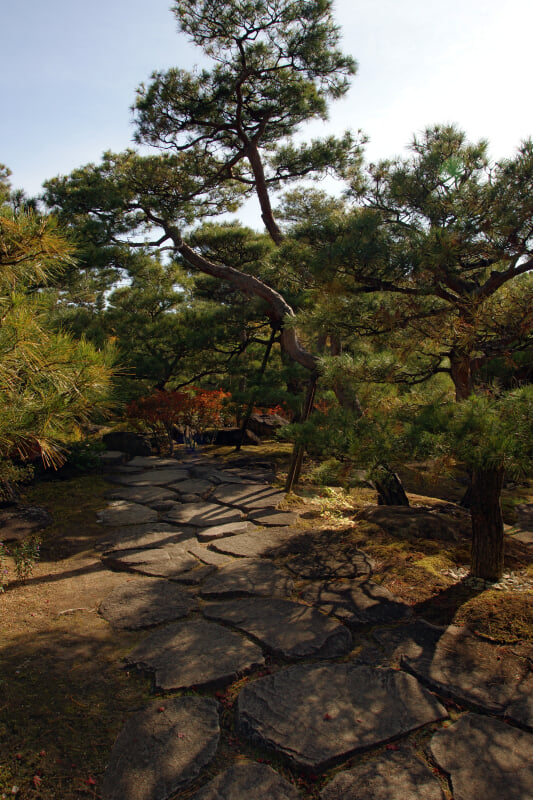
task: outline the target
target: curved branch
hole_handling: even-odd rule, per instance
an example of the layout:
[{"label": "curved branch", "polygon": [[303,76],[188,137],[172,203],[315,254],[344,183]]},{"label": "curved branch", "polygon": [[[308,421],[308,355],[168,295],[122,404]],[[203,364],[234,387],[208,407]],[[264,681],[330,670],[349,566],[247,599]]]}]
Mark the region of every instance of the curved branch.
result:
[{"label": "curved branch", "polygon": [[249,275],[229,266],[212,262],[194,250],[182,240],[177,230],[167,227],[166,231],[173,240],[177,250],[186,260],[192,266],[204,273],[229,282],[245,295],[258,297],[267,303],[269,307],[271,320],[275,322],[281,330],[280,343],[283,351],[287,353],[291,358],[309,370],[314,371],[317,365],[317,359],[303,347],[294,328],[290,324],[287,328],[284,323],[295,318],[295,314],[292,308],[278,292],[254,276]]}]

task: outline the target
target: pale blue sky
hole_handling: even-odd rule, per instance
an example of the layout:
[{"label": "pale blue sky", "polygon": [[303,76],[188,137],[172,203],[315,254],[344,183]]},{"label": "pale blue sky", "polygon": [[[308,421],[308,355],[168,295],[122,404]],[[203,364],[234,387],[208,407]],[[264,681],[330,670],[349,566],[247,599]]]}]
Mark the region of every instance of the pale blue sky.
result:
[{"label": "pale blue sky", "polygon": [[[400,153],[415,132],[437,122],[457,122],[471,138],[488,137],[494,157],[510,156],[521,139],[533,134],[531,91],[533,73],[530,57],[530,38],[533,27],[533,3],[524,0],[478,0],[336,0],[336,18],[343,30],[344,48],[358,60],[360,68],[348,97],[332,107],[329,126],[314,125],[311,134],[361,128],[369,135],[368,158],[374,160]],[[105,149],[118,151],[132,145],[131,108],[136,86],[154,70],[173,66],[190,67],[200,57],[182,36],[178,36],[168,0],[0,0],[1,45],[0,50],[0,160],[13,171],[12,184],[32,194],[39,193],[42,181],[99,158]]]}]

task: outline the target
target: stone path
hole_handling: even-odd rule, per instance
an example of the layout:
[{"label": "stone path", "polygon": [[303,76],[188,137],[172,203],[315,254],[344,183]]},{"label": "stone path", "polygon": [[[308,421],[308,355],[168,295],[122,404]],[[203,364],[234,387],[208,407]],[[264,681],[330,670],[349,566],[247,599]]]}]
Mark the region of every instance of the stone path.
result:
[{"label": "stone path", "polygon": [[[533,800],[533,647],[503,647],[456,627],[439,628],[413,616],[411,608],[372,580],[372,560],[343,541],[335,531],[311,530],[295,512],[278,508],[285,496],[271,486],[273,475],[270,465],[226,467],[213,459],[138,457],[112,470],[108,507],[98,513],[104,531],[99,546],[107,567],[132,573],[132,579],[103,600],[99,612],[113,627],[141,630],[141,639],[124,661],[151,676],[153,689],[163,695],[130,716],[110,755],[100,788],[102,800],[254,800],[356,800]],[[236,754],[228,764],[228,747]]]}]

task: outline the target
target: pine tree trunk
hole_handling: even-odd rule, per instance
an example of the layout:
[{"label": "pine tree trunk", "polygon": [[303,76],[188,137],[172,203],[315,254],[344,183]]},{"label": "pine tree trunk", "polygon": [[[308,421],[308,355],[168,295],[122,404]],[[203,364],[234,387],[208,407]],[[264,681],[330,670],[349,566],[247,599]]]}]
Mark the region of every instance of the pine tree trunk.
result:
[{"label": "pine tree trunk", "polygon": [[504,538],[503,521],[500,500],[504,476],[504,467],[487,469],[474,469],[472,476],[471,513],[472,527],[471,575],[491,581],[498,581],[503,574],[504,560]]}]

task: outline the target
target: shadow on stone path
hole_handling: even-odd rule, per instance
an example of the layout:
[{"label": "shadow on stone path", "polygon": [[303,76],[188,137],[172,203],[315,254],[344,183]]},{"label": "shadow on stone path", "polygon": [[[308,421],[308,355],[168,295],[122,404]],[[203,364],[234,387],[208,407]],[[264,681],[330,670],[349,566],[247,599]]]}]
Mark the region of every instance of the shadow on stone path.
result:
[{"label": "shadow on stone path", "polygon": [[[345,544],[337,531],[311,531],[296,513],[278,510],[284,494],[270,486],[274,474],[268,466],[227,467],[213,459],[142,457],[113,468],[109,506],[98,514],[105,531],[100,544],[104,566],[145,576],[114,590],[101,604],[100,613],[115,628],[146,629],[146,634],[125,660],[128,665],[152,675],[154,691],[167,694],[130,716],[111,753],[101,788],[103,800],[164,800],[185,797],[195,800],[295,800],[300,797],[339,800],[533,800],[533,647],[502,647],[458,627],[438,628],[417,617],[401,600],[372,581],[372,562],[365,553]],[[248,759],[221,765],[216,753],[223,731],[249,753]],[[250,678],[237,684],[233,718],[218,704],[219,691],[245,676]],[[262,762],[271,758],[274,769]]]}]

